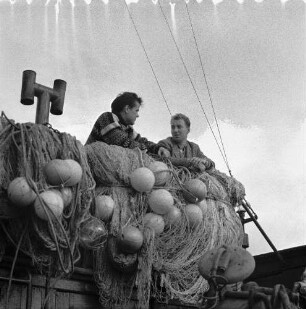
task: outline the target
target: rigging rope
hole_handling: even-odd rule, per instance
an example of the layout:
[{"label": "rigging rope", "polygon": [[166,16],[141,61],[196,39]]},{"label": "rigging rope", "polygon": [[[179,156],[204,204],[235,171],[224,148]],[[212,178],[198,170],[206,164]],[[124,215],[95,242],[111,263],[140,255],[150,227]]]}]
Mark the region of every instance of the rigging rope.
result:
[{"label": "rigging rope", "polygon": [[163,98],[167,108],[171,116],[172,116],[172,114],[171,112],[168,104],[159,82],[156,74],[153,67],[146,50],[140,35],[138,31],[132,15],[130,11],[127,3],[126,0],[123,0],[123,3],[124,2],[130,18],[132,22],[134,28],[139,40],[144,52],[151,69],[152,72],[154,76],[158,86]]},{"label": "rigging rope", "polygon": [[[162,7],[159,1],[159,6],[161,11],[177,50],[185,70],[196,96],[209,127],[214,137],[216,143],[229,172],[230,176],[232,176],[231,170],[229,164],[224,145],[218,121],[216,115],[212,100],[211,92],[210,91],[207,80],[202,60],[199,50],[193,26],[187,4],[185,3],[191,28],[201,67],[204,79],[208,93],[209,98],[217,128],[222,148],[222,150],[220,146],[204,108],[190,75],[183,58],[177,43],[172,33],[171,28],[162,8]],[[145,47],[138,30],[130,10],[126,1],[123,0],[136,33],[146,57],[158,86],[169,113],[172,116],[169,106],[156,74]]]},{"label": "rigging rope", "polygon": [[[224,154],[225,155],[223,155],[219,146],[218,144],[218,146],[229,172],[230,176],[233,177],[229,164],[226,153],[224,144],[222,138],[221,133],[216,116],[215,110],[213,104],[211,93],[208,84],[201,55],[200,54],[195,34],[194,29],[187,4],[186,2],[185,5],[194,40],[201,66],[203,75],[208,93],[209,98],[213,112],[217,127]],[[284,260],[275,247],[262,228],[257,221],[257,216],[256,214],[249,203],[244,199],[243,200],[242,205],[244,205],[243,207],[257,227],[268,243],[273,250],[277,255],[280,260],[284,263]],[[174,40],[175,41],[170,28],[169,29]],[[164,17],[165,19],[165,15],[163,13]],[[178,47],[176,43],[177,49]],[[169,23],[168,26],[169,28]]]},{"label": "rigging rope", "polygon": [[200,63],[203,75],[203,76],[207,90],[210,102],[217,128],[222,147],[224,155],[225,163],[228,169],[230,176],[232,176],[231,169],[230,169],[228,160],[225,149],[219,125],[216,115],[215,109],[213,104],[211,92],[208,83],[206,76],[202,59],[199,49],[195,33],[190,14],[187,3],[185,1],[185,5],[188,17],[196,48]]},{"label": "rigging rope", "polygon": [[197,92],[197,91],[191,78],[188,70],[181,53],[177,43],[171,30],[171,28],[167,19],[160,3],[161,2],[158,2],[161,12],[166,23],[171,36],[175,45],[180,58],[185,70],[190,82],[198,101],[200,105],[202,111],[205,117],[209,127],[213,135],[220,152],[222,157],[230,172],[226,158],[223,153],[212,127],[210,123],[207,115],[205,111],[202,103]]}]

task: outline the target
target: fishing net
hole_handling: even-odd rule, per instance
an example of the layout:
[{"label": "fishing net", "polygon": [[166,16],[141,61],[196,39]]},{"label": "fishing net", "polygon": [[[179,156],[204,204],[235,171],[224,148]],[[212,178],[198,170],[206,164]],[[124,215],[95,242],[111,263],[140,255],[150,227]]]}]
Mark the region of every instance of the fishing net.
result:
[{"label": "fishing net", "polygon": [[[19,250],[29,256],[35,265],[45,273],[66,274],[72,272],[74,264],[80,259],[79,242],[83,230],[94,235],[96,230],[88,227],[94,227],[98,220],[89,214],[95,212],[94,196],[105,194],[113,198],[115,206],[111,221],[106,224],[108,235],[107,242],[98,235],[88,248],[94,252],[94,269],[95,279],[99,289],[100,301],[105,308],[124,308],[132,299],[136,300],[138,308],[149,308],[150,297],[162,302],[168,302],[172,297],[188,304],[197,304],[202,294],[208,287],[207,281],[199,275],[197,263],[204,251],[223,245],[241,245],[243,236],[242,226],[233,206],[239,203],[244,196],[244,188],[239,182],[216,170],[206,173],[198,174],[187,169],[172,166],[170,162],[167,163],[172,176],[163,187],[171,193],[175,201],[175,206],[181,210],[183,215],[179,223],[165,228],[164,232],[156,236],[154,231],[144,226],[144,215],[150,211],[148,204],[148,194],[136,192],[130,185],[129,176],[136,168],[149,165],[156,160],[137,149],[132,150],[100,143],[83,146],[73,137],[65,133],[61,133],[46,126],[27,123],[18,125],[0,116],[0,237],[10,242],[17,248],[15,260]],[[81,183],[71,187],[74,199],[64,210],[63,216],[59,219],[51,217],[47,222],[37,217],[32,207],[24,209],[11,205],[8,199],[7,190],[10,182],[17,177],[24,176],[37,195],[43,191],[50,189],[43,173],[43,168],[51,159],[73,159],[81,165],[83,172]],[[195,228],[190,226],[185,211],[186,202],[183,197],[182,186],[185,181],[196,177],[206,184],[208,192],[205,200],[200,204],[204,217],[201,223]],[[144,236],[144,242],[139,252],[132,254],[125,254],[121,252],[117,239],[126,225],[131,225],[140,229]],[[86,236],[82,240],[87,244]]]},{"label": "fishing net", "polygon": [[[53,274],[67,274],[73,272],[73,267],[80,257],[78,240],[80,225],[90,216],[89,211],[94,191],[95,183],[87,163],[86,153],[82,144],[69,134],[59,132],[47,126],[30,123],[19,124],[9,120],[2,114],[0,118],[0,226],[0,234],[17,248],[15,259],[19,250],[31,258],[33,263],[41,270],[47,271]],[[42,168],[53,159],[72,159],[78,162],[82,168],[82,177],[79,183],[71,187],[73,198],[69,205],[64,208],[63,214],[59,219],[51,213],[47,221],[40,219],[36,214],[32,206],[22,208],[11,204],[8,198],[7,190],[11,181],[17,177],[25,177],[30,186],[38,196],[42,192],[49,189],[61,189],[54,188],[47,183]]]},{"label": "fishing net", "polygon": [[[148,308],[150,298],[154,298],[161,302],[167,302],[171,299],[177,299],[184,303],[197,305],[202,294],[208,287],[207,281],[199,275],[198,266],[198,259],[208,250],[225,245],[241,246],[243,238],[243,229],[239,218],[235,212],[234,206],[242,200],[245,194],[243,185],[236,180],[216,170],[206,173],[192,173],[187,168],[174,167],[167,161],[168,167],[172,175],[163,188],[168,190],[174,198],[175,206],[181,210],[183,215],[179,223],[168,227],[160,235],[155,235],[153,231],[145,227],[143,221],[144,215],[150,211],[148,204],[148,195],[144,193],[139,193],[132,189],[129,182],[129,176],[136,168],[150,165],[155,159],[137,149],[126,149],[116,146],[111,146],[99,142],[85,146],[88,157],[88,162],[97,185],[96,195],[105,194],[111,195],[115,202],[115,209],[111,220],[108,225],[109,237],[108,244],[95,250],[95,260],[94,271],[102,305],[106,308],[125,307],[131,298],[136,300],[138,308]],[[182,185],[185,181],[194,178],[200,179],[206,184],[208,191],[206,199],[199,204],[204,215],[201,223],[194,228],[189,225],[185,211],[186,203],[183,198]],[[137,227],[143,232],[145,241],[140,251],[136,254],[122,254],[110,239],[116,239],[126,225],[131,225]],[[137,263],[135,267],[135,255]]]}]

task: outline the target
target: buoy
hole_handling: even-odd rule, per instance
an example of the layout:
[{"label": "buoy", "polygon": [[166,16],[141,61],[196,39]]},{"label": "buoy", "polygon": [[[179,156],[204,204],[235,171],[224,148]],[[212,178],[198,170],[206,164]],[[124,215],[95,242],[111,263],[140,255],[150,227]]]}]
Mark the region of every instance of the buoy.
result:
[{"label": "buoy", "polygon": [[35,192],[32,189],[29,185],[25,177],[18,177],[13,180],[10,183],[8,187],[8,197],[11,202],[17,206],[24,207],[31,205],[35,200],[36,196]]},{"label": "buoy", "polygon": [[63,200],[64,206],[64,208],[68,206],[71,202],[73,197],[73,195],[72,191],[70,187],[63,187],[65,188],[61,188],[60,191],[59,191]]},{"label": "buoy", "polygon": [[124,227],[118,241],[119,241],[119,247],[122,252],[127,253],[131,253],[129,254],[135,253],[139,251],[143,243],[144,238],[142,233],[138,228],[129,225]]},{"label": "buoy", "polygon": [[64,160],[58,159],[54,159],[47,163],[44,167],[43,171],[47,182],[51,185],[57,186],[62,185],[69,187],[69,186],[73,186],[80,182],[82,175],[82,169],[79,163],[75,161],[70,159]]},{"label": "buoy", "polygon": [[104,221],[109,221],[112,217],[115,206],[114,200],[109,196],[107,195],[99,195],[95,197],[95,216]]},{"label": "buoy", "polygon": [[185,206],[185,211],[189,225],[191,228],[195,228],[196,227],[202,222],[203,218],[203,214],[201,209],[197,205],[193,204],[189,204]]},{"label": "buoy", "polygon": [[[34,204],[34,208],[36,213],[38,217],[44,220],[48,220],[48,216],[47,216],[46,212],[48,212],[51,219],[54,219],[54,215],[55,216],[59,218],[62,214],[64,206],[64,203],[59,192],[60,191],[52,190],[48,190],[39,194],[39,197],[36,197]],[[44,202],[44,205],[42,205],[42,202]]]},{"label": "buoy", "polygon": [[183,196],[186,201],[190,203],[196,203],[202,201],[207,195],[207,188],[206,186],[201,180],[197,179],[190,179],[185,182],[183,186],[184,188],[183,192]]},{"label": "buoy", "polygon": [[71,159],[68,159],[64,160],[67,165],[68,163],[69,170],[70,168],[71,173],[69,178],[65,184],[67,186],[73,186],[77,184],[81,181],[82,177],[82,168],[80,164],[76,161]]},{"label": "buoy", "polygon": [[126,254],[121,251],[119,245],[118,239],[114,236],[110,235],[107,240],[106,252],[111,265],[117,270],[121,272],[126,273],[134,272],[137,268],[138,261],[138,257],[137,253],[131,254]]},{"label": "buoy", "polygon": [[205,215],[207,213],[208,209],[208,201],[205,199],[203,199],[203,200],[198,203],[197,202],[198,207],[202,210],[203,215]]},{"label": "buoy", "polygon": [[143,223],[145,227],[149,227],[150,228],[154,231],[156,235],[160,234],[164,231],[165,223],[163,217],[157,214],[151,213],[147,213],[143,218]]},{"label": "buoy", "polygon": [[61,185],[65,183],[70,176],[70,171],[67,164],[66,164],[64,160],[59,159],[55,159],[50,161],[44,166],[43,171],[47,182],[51,185]]},{"label": "buoy", "polygon": [[151,163],[148,168],[154,173],[155,179],[155,186],[162,186],[169,180],[171,175],[170,171],[168,167],[165,163],[159,161],[155,161]]},{"label": "buoy", "polygon": [[81,246],[87,249],[93,249],[98,247],[104,243],[107,239],[108,234],[107,230],[103,222],[97,218],[93,217],[88,218],[85,222],[81,224],[79,235],[79,239]]},{"label": "buoy", "polygon": [[164,219],[166,226],[172,226],[179,223],[181,219],[182,215],[181,210],[178,208],[174,206],[170,209],[170,210],[164,217]]},{"label": "buoy", "polygon": [[145,167],[140,167],[142,168],[138,168],[131,173],[130,177],[130,181],[131,185],[136,191],[141,192],[147,192],[151,191],[153,187],[155,182],[155,178],[153,172],[149,169]]},{"label": "buoy", "polygon": [[148,203],[152,211],[156,213],[157,214],[161,214],[161,215],[165,214],[169,212],[173,206],[174,202],[173,198],[170,192],[164,189],[158,189],[151,192],[148,199]]},{"label": "buoy", "polygon": [[[200,274],[207,280],[210,278],[212,271],[214,267],[224,266],[222,262],[227,261],[225,270],[224,268],[223,270],[222,276],[227,280],[227,284],[237,283],[238,282],[243,281],[251,275],[255,268],[255,261],[253,257],[249,252],[244,249],[240,247],[232,246],[224,246],[219,248],[215,248],[205,252],[199,261],[198,265]],[[219,264],[216,265],[216,260],[219,255]],[[220,283],[224,284],[224,279]],[[217,278],[217,282],[221,279]]]}]

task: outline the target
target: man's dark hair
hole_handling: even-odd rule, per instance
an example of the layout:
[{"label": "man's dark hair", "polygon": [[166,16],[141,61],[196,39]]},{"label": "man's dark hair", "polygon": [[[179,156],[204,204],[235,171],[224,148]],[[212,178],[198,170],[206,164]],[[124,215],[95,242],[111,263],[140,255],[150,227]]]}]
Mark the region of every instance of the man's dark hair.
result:
[{"label": "man's dark hair", "polygon": [[139,103],[141,106],[142,102],[142,98],[137,95],[136,93],[130,92],[122,92],[124,93],[120,93],[114,100],[111,105],[112,114],[113,113],[117,115],[122,111],[124,107],[128,105],[131,109],[132,108],[137,104],[134,103]]},{"label": "man's dark hair", "polygon": [[190,129],[191,122],[190,124],[190,119],[185,115],[181,113],[178,113],[171,117],[171,123],[173,119],[174,120],[183,120],[185,123],[188,129],[189,127]]}]

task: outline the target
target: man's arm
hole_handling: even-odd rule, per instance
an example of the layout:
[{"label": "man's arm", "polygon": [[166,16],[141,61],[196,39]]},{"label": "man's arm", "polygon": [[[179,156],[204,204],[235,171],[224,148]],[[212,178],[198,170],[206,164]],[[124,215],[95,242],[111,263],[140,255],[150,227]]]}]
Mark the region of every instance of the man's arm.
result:
[{"label": "man's arm", "polygon": [[137,141],[132,138],[130,138],[128,132],[123,131],[121,128],[115,128],[110,131],[101,137],[101,141],[102,141],[110,145],[117,145],[126,148],[134,149],[132,148],[138,148],[142,150],[147,150],[150,144],[145,142],[145,140],[141,139]]},{"label": "man's arm", "polygon": [[115,145],[130,149],[137,148],[143,150],[147,150],[152,153],[157,153],[159,148],[156,144],[147,140],[146,138],[142,137],[138,134],[136,136],[132,136],[131,132],[126,131],[122,129],[121,125],[120,125],[116,116],[109,112],[106,112],[101,115],[96,122],[90,136],[92,141],[101,141],[106,143],[110,145]]},{"label": "man's arm", "polygon": [[[200,148],[197,144],[193,143],[193,164],[198,166],[198,168],[202,171],[206,170],[210,170],[211,168],[215,168],[215,163],[210,159],[206,156],[204,155]],[[202,166],[203,165],[205,166]]]}]

